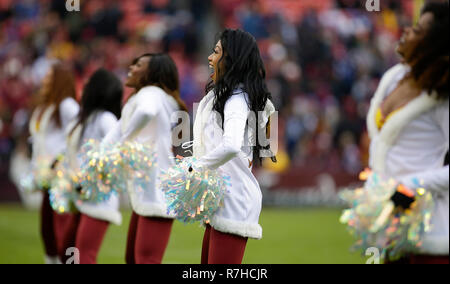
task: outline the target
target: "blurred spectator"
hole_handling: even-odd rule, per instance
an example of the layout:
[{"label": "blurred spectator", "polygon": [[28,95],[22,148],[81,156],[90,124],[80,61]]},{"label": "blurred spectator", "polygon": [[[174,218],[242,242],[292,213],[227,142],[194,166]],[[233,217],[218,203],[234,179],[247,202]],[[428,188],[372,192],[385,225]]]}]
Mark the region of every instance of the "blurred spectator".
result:
[{"label": "blurred spectator", "polygon": [[10,126],[17,111],[28,112],[32,106],[32,96],[53,60],[62,60],[74,69],[79,93],[87,77],[99,67],[105,67],[124,79],[131,59],[143,53],[161,51],[170,52],[179,67],[181,83],[181,95],[192,110],[192,103],[200,101],[208,77],[207,58],[214,43],[212,36],[225,26],[244,29],[253,34],[258,41],[267,71],[267,82],[275,104],[280,113],[280,151],[289,155],[286,159],[296,166],[315,166],[323,170],[337,167],[353,174],[366,165],[367,142],[364,122],[370,100],[384,71],[397,62],[395,44],[405,23],[414,16],[414,0],[382,0],[382,12],[368,13],[360,0],[210,0],[97,0],[81,1],[81,12],[67,12],[63,0],[0,0],[0,151],[3,167],[13,146]]}]

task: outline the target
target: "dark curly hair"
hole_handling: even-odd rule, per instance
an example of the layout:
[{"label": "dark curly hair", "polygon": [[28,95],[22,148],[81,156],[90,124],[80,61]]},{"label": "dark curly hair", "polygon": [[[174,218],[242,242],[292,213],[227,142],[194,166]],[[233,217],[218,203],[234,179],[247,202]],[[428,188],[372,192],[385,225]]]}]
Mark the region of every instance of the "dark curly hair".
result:
[{"label": "dark curly hair", "polygon": [[140,58],[147,57],[150,59],[147,70],[145,76],[141,80],[140,85],[137,89],[137,91],[142,88],[146,86],[156,86],[164,90],[168,94],[174,98],[178,104],[180,109],[187,112],[188,110],[185,103],[181,98],[180,93],[179,79],[178,70],[175,63],[171,57],[167,54],[163,53],[148,53],[142,55],[135,59],[134,59],[132,64],[136,64]]},{"label": "dark curly hair", "polygon": [[449,95],[449,60],[450,56],[449,37],[449,4],[446,0],[445,2],[430,2],[426,4],[421,11],[421,15],[428,13],[432,13],[434,18],[430,28],[426,33],[423,39],[412,46],[408,48],[408,52],[402,54],[406,63],[411,66],[411,75],[423,90],[427,90],[430,94],[436,90],[440,99],[446,99]]},{"label": "dark curly hair", "polygon": [[[218,68],[216,76],[216,82],[210,81],[207,85],[205,91],[207,93],[213,90],[215,94],[213,109],[221,115],[223,125],[225,103],[233,95],[233,91],[242,86],[243,91],[248,94],[248,106],[251,111],[256,114],[260,111],[264,110],[268,99],[272,98],[265,82],[266,73],[257,43],[254,37],[247,32],[237,29],[226,29],[216,37],[221,41],[223,51],[223,55],[218,64]],[[270,123],[268,123],[265,129],[260,129],[256,126],[256,146],[253,146],[253,156],[255,160],[258,156],[260,163],[262,159],[260,154],[262,149],[267,149],[271,146],[261,147],[258,134],[262,131],[269,132]],[[271,161],[276,162],[276,157],[273,156]]]}]

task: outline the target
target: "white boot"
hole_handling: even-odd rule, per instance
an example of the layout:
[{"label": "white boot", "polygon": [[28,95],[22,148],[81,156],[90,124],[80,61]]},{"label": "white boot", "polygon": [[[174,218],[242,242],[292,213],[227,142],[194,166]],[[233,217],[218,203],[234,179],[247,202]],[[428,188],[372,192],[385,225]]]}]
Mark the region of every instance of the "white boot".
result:
[{"label": "white boot", "polygon": [[58,256],[50,256],[46,255],[45,258],[45,264],[61,264],[63,263],[59,260]]}]

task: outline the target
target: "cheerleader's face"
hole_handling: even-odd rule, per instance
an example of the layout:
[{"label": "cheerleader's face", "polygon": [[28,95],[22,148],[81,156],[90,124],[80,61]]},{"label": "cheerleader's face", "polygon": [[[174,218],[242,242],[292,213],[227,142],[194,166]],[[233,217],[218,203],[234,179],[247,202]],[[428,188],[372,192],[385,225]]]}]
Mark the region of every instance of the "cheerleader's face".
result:
[{"label": "cheerleader's face", "polygon": [[422,15],[416,25],[412,27],[407,27],[404,31],[397,48],[397,52],[404,57],[408,55],[424,38],[427,32],[431,27],[434,20],[434,17],[432,13],[429,12]]},{"label": "cheerleader's face", "polygon": [[146,74],[150,60],[150,57],[141,57],[129,67],[129,70],[127,80],[125,84],[127,87],[139,89],[141,87],[141,83]]},{"label": "cheerleader's face", "polygon": [[222,45],[220,39],[213,50],[213,53],[208,57],[209,67],[212,71],[210,78],[215,82],[217,81],[218,67],[221,59],[223,55],[223,50]]}]

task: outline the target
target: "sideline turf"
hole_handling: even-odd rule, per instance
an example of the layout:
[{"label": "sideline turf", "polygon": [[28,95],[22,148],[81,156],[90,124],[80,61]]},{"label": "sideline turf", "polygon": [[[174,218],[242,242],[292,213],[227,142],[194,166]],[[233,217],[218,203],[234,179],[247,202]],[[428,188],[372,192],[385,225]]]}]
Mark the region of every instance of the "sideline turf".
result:
[{"label": "sideline turf", "polygon": [[[254,240],[249,240],[244,260],[248,264],[295,264],[324,263],[328,264],[347,263],[364,263],[365,259],[357,253],[352,253],[348,250],[353,241],[350,235],[345,231],[345,227],[338,222],[340,210],[315,208],[311,209],[292,209],[266,208],[262,212],[260,222],[263,228],[263,239],[258,241]],[[43,254],[42,245],[39,234],[39,219],[38,212],[27,211],[19,205],[0,205],[0,264],[11,263],[43,263]],[[164,258],[163,263],[195,264],[200,262],[201,244],[204,230],[198,225],[185,225],[175,222],[167,251]],[[124,263],[124,256],[130,212],[124,212],[122,227],[110,226],[101,249],[98,261],[102,263]]]}]

